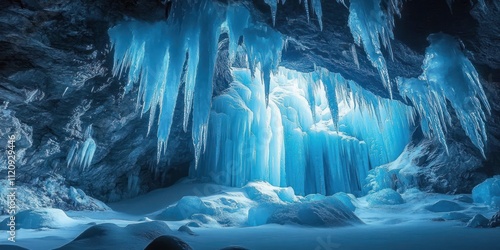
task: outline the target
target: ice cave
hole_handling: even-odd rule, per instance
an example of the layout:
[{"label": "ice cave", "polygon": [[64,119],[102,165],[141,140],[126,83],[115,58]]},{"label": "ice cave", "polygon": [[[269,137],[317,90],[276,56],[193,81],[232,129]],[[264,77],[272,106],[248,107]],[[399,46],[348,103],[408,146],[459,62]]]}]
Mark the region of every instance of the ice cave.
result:
[{"label": "ice cave", "polygon": [[0,249],[121,250],[245,250],[289,249],[298,250],[365,249],[500,249],[500,0],[4,0],[0,2]]}]

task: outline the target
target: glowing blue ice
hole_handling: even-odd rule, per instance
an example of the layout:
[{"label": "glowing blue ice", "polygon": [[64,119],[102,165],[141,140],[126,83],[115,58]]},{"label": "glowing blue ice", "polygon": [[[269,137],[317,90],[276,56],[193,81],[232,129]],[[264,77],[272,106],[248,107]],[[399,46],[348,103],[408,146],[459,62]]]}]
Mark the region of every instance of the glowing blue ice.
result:
[{"label": "glowing blue ice", "polygon": [[363,89],[354,82],[346,80],[339,75],[320,68],[311,73],[302,73],[280,67],[270,78],[269,106],[266,106],[265,91],[261,81],[261,71],[257,69],[253,79],[249,69],[232,69],[234,80],[227,92],[214,99],[210,119],[207,143],[214,146],[207,149],[197,174],[201,176],[211,176],[213,180],[221,184],[236,186],[245,185],[248,181],[263,180],[277,186],[290,186],[299,194],[316,193],[331,194],[341,191],[360,194],[369,168],[395,160],[409,141],[413,119],[413,109],[397,101],[382,99]]}]

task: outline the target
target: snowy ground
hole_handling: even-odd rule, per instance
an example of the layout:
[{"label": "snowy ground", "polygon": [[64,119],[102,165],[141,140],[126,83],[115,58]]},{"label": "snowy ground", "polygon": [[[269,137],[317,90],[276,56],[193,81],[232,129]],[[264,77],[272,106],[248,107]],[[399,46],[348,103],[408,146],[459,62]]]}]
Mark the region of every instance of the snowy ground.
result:
[{"label": "snowy ground", "polygon": [[[234,216],[234,226],[229,227],[210,221],[198,227],[190,227],[195,235],[177,231],[178,228],[192,220],[169,221],[165,223],[173,230],[168,233],[182,239],[195,249],[220,249],[234,244],[252,249],[372,249],[498,249],[498,240],[500,236],[500,228],[470,228],[465,226],[467,218],[480,213],[489,219],[496,211],[487,207],[457,200],[467,200],[467,196],[454,196],[422,193],[414,190],[408,190],[402,196],[406,203],[397,205],[374,205],[364,197],[352,201],[357,207],[355,214],[366,224],[341,227],[312,227],[308,226],[267,224],[252,227],[244,225],[245,211],[249,207],[255,205],[256,201],[248,198],[241,189],[224,187],[210,184],[184,182],[165,189],[161,189],[133,199],[109,205],[115,211],[89,212],[67,211],[68,221],[54,226],[55,229],[44,228],[40,229],[19,229],[16,245],[32,249],[52,249],[60,247],[68,243],[92,225],[104,223],[112,223],[122,227],[154,219],[167,207],[174,204],[184,196],[199,196],[205,202],[216,202],[220,200],[235,200],[240,205],[229,215]],[[441,200],[453,201],[464,209],[456,212],[432,212],[424,208]],[[135,239],[131,237],[122,237],[117,242],[116,249],[130,249],[122,247],[130,246]],[[266,195],[279,190],[266,185],[257,184],[256,188],[263,188]],[[93,241],[96,245],[88,245],[89,249],[99,249],[100,241]],[[1,237],[0,244],[8,244],[7,237]],[[135,243],[141,250],[145,243]]]}]

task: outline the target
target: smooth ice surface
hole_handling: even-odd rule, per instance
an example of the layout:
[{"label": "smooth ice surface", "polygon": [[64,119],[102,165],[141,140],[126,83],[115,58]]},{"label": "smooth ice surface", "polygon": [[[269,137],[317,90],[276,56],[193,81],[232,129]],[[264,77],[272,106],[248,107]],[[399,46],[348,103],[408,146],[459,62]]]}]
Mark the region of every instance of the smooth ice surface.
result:
[{"label": "smooth ice surface", "polygon": [[475,187],[472,191],[473,199],[475,203],[480,203],[488,205],[495,208],[500,208],[500,175],[498,175],[493,177],[486,180]]},{"label": "smooth ice surface", "polygon": [[442,212],[459,211],[465,209],[457,203],[452,201],[444,200],[440,200],[433,204],[428,206],[426,206],[426,209],[432,212]]},{"label": "smooth ice surface", "polygon": [[357,84],[322,68],[310,73],[303,73],[279,67],[276,73],[270,75],[270,93],[267,101],[265,88],[262,83],[261,72],[258,68],[253,74],[247,69],[232,68],[234,81],[226,92],[214,99],[210,119],[207,144],[214,146],[207,149],[200,166],[194,174],[200,177],[208,177],[217,183],[232,186],[243,186],[249,181],[263,180],[277,186],[291,186],[297,193],[302,195],[311,193],[332,194],[340,191],[361,194],[365,179],[370,168],[393,161],[399,156],[409,141],[413,127],[413,109],[397,101],[380,98],[362,88]]},{"label": "smooth ice surface", "polygon": [[459,42],[451,36],[441,33],[429,35],[430,46],[426,50],[426,55],[422,66],[423,72],[418,78],[398,78],[397,82],[399,91],[402,97],[410,99],[420,116],[420,122],[423,133],[429,138],[436,138],[448,151],[445,135],[447,126],[451,126],[451,117],[447,105],[448,101],[456,114],[464,131],[484,157],[484,149],[487,138],[485,125],[486,119],[486,114],[489,114],[491,109],[483,89],[477,72],[472,64],[464,54]]}]

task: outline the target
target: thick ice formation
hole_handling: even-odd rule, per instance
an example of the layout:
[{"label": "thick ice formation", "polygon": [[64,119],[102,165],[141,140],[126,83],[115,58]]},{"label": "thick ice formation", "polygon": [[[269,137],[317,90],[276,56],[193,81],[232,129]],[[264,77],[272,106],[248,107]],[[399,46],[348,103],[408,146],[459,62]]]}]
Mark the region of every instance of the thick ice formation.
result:
[{"label": "thick ice formation", "polygon": [[430,35],[428,39],[431,44],[426,50],[426,54],[422,68],[424,73],[418,78],[398,78],[397,82],[399,91],[402,97],[410,99],[420,116],[422,132],[429,138],[436,137],[447,150],[445,134],[448,126],[452,123],[447,105],[447,100],[457,115],[462,127],[475,146],[479,149],[484,156],[484,148],[487,138],[485,125],[486,119],[485,113],[490,113],[490,107],[476,71],[474,67],[464,54],[458,41],[448,35],[440,33]]},{"label": "thick ice formation", "polygon": [[94,154],[97,148],[96,143],[92,137],[92,125],[87,127],[84,136],[84,142],[75,142],[68,153],[66,158],[67,166],[70,167],[77,166],[83,171],[87,169],[91,165]]},{"label": "thick ice formation", "polygon": [[114,76],[120,76],[128,69],[128,83],[125,88],[126,91],[130,90],[136,82],[139,86],[138,93],[143,114],[149,111],[150,120],[149,129],[153,126],[158,108],[158,157],[160,157],[167,144],[180,85],[184,81],[184,129],[187,130],[191,110],[193,110],[192,134],[197,166],[198,160],[204,150],[212,98],[214,67],[217,54],[219,34],[228,31],[230,39],[230,57],[234,60],[239,45],[245,47],[251,69],[262,68],[264,83],[268,83],[270,73],[279,63],[283,42],[280,35],[265,25],[252,22],[247,9],[239,4],[225,6],[209,1],[177,1],[168,21],[152,23],[136,21],[124,21],[108,31],[114,50]]},{"label": "thick ice formation", "polygon": [[390,54],[391,58],[393,57],[391,45],[391,40],[393,39],[394,15],[400,16],[400,9],[404,0],[391,0],[387,1],[385,9],[383,9],[381,0],[351,0],[349,8],[349,17],[348,24],[355,42],[359,46],[363,46],[368,58],[379,73],[383,84],[388,90],[392,98],[392,85],[387,68],[385,59],[382,53],[382,46],[387,49]]},{"label": "thick ice formation", "polygon": [[480,184],[475,187],[472,191],[473,199],[475,203],[480,203],[488,205],[495,208],[500,208],[500,175],[498,175],[493,177],[486,180]]},{"label": "thick ice formation", "polygon": [[251,78],[251,72],[246,69],[232,69],[234,81],[226,92],[214,99],[209,126],[208,143],[214,147],[207,148],[196,174],[201,177],[210,176],[216,183],[233,186],[243,186],[249,181],[260,180],[266,181],[276,186],[291,186],[299,194],[319,193],[332,194],[341,191],[360,194],[368,170],[373,167],[387,163],[397,158],[409,141],[413,120],[413,109],[399,102],[380,98],[363,89],[358,85],[322,68],[310,73],[303,73],[279,67],[277,73],[270,76],[271,90],[267,107],[259,70],[255,70],[255,78]]}]

